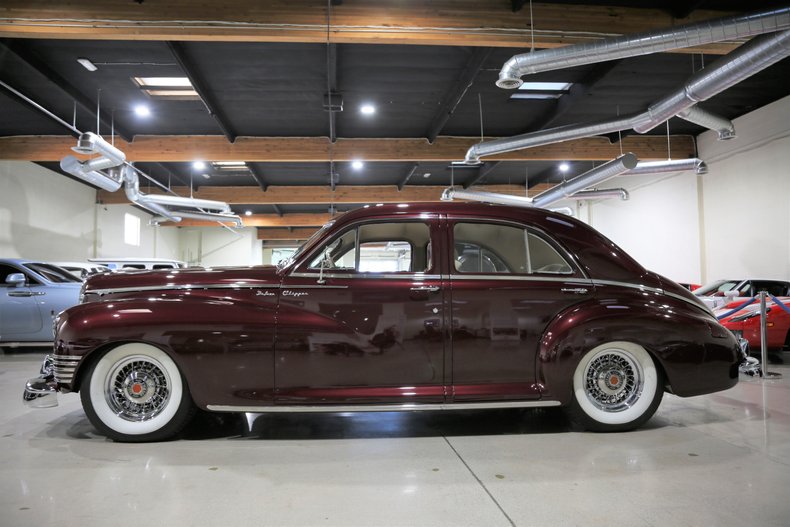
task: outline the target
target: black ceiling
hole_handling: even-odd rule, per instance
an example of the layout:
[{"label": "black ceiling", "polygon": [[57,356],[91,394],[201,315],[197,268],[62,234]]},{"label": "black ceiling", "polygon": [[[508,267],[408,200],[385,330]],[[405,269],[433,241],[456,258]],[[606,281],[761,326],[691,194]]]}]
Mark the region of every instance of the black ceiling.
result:
[{"label": "black ceiling", "polygon": [[[691,74],[719,57],[694,54],[659,54],[532,75],[528,80],[572,82],[585,88],[561,105],[558,100],[511,100],[512,92],[494,86],[501,66],[509,57],[526,49],[375,44],[337,44],[330,50],[326,44],[269,43],[124,41],[4,39],[0,48],[0,79],[67,121],[83,131],[96,131],[95,106],[111,117],[116,131],[128,139],[135,135],[197,135],[327,137],[330,133],[329,114],[324,108],[324,97],[331,83],[343,99],[343,111],[335,114],[335,136],[342,138],[429,138],[439,125],[439,135],[478,137],[482,132],[487,136],[509,136],[546,127],[591,121],[644,110],[652,102],[681,85]],[[552,162],[503,162],[475,168],[451,168],[448,163],[421,163],[408,180],[409,185],[444,185],[471,182],[533,184],[562,177]],[[789,94],[790,62],[786,59],[700,105],[706,109],[732,119]],[[0,89],[0,136],[29,135],[64,135],[69,130],[5,91]],[[197,171],[187,163],[140,163],[138,167],[164,184],[203,186],[253,186],[259,183],[251,174],[224,175],[210,170]],[[202,82],[209,103],[224,123],[224,130],[201,100],[174,101],[147,98],[130,78],[149,76],[185,76],[183,64]],[[250,163],[266,185],[329,185],[328,163]],[[335,163],[339,185],[398,185],[413,171],[414,161],[370,163],[356,171],[347,163]],[[468,66],[482,60],[482,65],[449,119],[442,125],[440,117]],[[691,2],[694,6],[737,11],[772,6],[778,2],[710,2]],[[699,134],[702,128],[674,118],[668,123],[671,134]],[[689,2],[622,2],[618,4],[684,9]],[[153,114],[144,119],[131,111],[140,102],[147,102]],[[76,62],[82,56],[99,65],[97,71],[89,72]],[[378,110],[370,117],[358,112],[362,103],[373,103]],[[590,162],[575,162],[566,177],[590,168]],[[110,133],[110,118],[99,129],[104,136]],[[666,134],[666,127],[658,127],[652,134]],[[326,205],[315,205],[314,211],[325,211]],[[476,178],[483,170],[485,179]]]}]

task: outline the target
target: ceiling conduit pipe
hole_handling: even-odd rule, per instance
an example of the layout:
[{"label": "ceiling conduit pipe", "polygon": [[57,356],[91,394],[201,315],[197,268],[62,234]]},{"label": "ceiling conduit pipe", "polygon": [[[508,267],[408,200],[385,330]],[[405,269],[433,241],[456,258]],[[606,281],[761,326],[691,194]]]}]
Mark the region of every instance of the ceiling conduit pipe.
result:
[{"label": "ceiling conduit pipe", "polygon": [[127,198],[131,202],[137,204],[155,214],[165,217],[169,221],[178,222],[182,219],[174,215],[164,206],[153,203],[146,203],[141,201],[142,194],[139,190],[139,180],[133,168],[127,165],[122,168],[122,178],[124,182],[124,188]]},{"label": "ceiling conduit pipe", "polygon": [[790,30],[757,37],[718,60],[714,64],[692,76],[682,88],[655,103],[644,113],[584,125],[574,124],[480,143],[470,146],[464,159],[467,164],[479,163],[480,157],[620,131],[632,128],[639,133],[645,133],[684,110],[725,90],[731,86],[785,58],[790,52]]},{"label": "ceiling conduit pipe", "polygon": [[563,199],[578,200],[601,199],[615,198],[619,198],[623,201],[629,200],[630,195],[626,189],[622,188],[614,188],[612,189],[597,189],[583,190],[569,196],[567,196]]},{"label": "ceiling conduit pipe", "polygon": [[107,142],[99,136],[91,132],[81,133],[76,146],[72,148],[75,152],[86,155],[99,154],[98,157],[82,162],[72,155],[65,156],[59,164],[62,170],[102,189],[111,192],[118,190],[122,182],[120,178],[116,178],[100,171],[122,165],[125,161],[125,154]]},{"label": "ceiling conduit pipe", "polygon": [[693,171],[698,175],[706,174],[708,170],[707,166],[704,161],[698,158],[657,161],[642,161],[638,162],[636,167],[621,174],[621,176],[634,176],[663,173],[687,171]]},{"label": "ceiling conduit pipe", "polygon": [[534,206],[544,208],[555,202],[571,196],[579,192],[636,167],[637,163],[637,158],[634,154],[629,152],[617,158],[576,177],[539,194],[532,200]]},{"label": "ceiling conduit pipe", "polygon": [[139,180],[137,175],[131,167],[125,167],[124,173],[125,191],[128,199],[133,202],[138,203],[153,203],[164,206],[173,207],[186,207],[198,209],[210,209],[222,213],[230,213],[230,208],[227,203],[219,201],[190,198],[175,196],[143,194],[139,189]]},{"label": "ceiling conduit pipe", "polygon": [[730,40],[736,40],[790,28],[790,8],[784,7],[776,9],[717,19],[704,22],[678,26],[668,29],[623,36],[590,43],[574,45],[515,55],[505,62],[499,74],[499,80],[495,83],[502,89],[517,89],[523,82],[520,77],[527,74],[548,71],[654,53]]},{"label": "ceiling conduit pipe", "polygon": [[718,140],[728,140],[736,137],[734,125],[730,120],[702,109],[697,106],[693,106],[678,113],[677,117],[717,132],[718,136]]},{"label": "ceiling conduit pipe", "polygon": [[[178,217],[178,221],[185,219],[204,220],[209,221],[228,222],[232,223],[237,227],[243,227],[243,223],[239,215],[212,213],[177,211],[172,211],[172,213]],[[166,216],[160,216],[151,218],[150,223],[157,224],[167,221],[172,221]]]},{"label": "ceiling conduit pipe", "polygon": [[475,191],[453,188],[452,187],[444,190],[441,196],[441,201],[451,201],[454,199],[462,199],[464,200],[500,204],[521,207],[533,207],[533,199],[526,197],[481,191]]}]

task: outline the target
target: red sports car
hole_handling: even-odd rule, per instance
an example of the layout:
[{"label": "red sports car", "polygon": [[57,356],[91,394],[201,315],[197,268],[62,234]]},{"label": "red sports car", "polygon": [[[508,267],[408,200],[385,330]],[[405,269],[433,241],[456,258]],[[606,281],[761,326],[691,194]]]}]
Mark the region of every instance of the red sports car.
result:
[{"label": "red sports car", "polygon": [[632,430],[652,417],[666,390],[684,398],[734,387],[742,356],[735,338],[691,292],[641,266],[617,246],[584,223],[548,210],[459,203],[390,205],[348,212],[324,227],[282,265],[223,269],[181,269],[93,276],[84,284],[84,303],[63,312],[57,319],[54,354],[42,377],[29,381],[24,397],[33,407],[56,404],[57,392],[79,392],[86,414],[95,427],[112,439],[124,441],[162,440],[177,434],[198,408],[219,412],[313,412],[463,409],[566,406],[575,422],[594,431]]},{"label": "red sports car", "polygon": [[[732,331],[737,337],[746,339],[749,343],[750,349],[759,350],[761,346],[759,302],[754,302],[740,311],[721,320],[722,325]],[[790,346],[790,314],[770,299],[767,303],[766,320],[767,331],[766,336],[768,350],[777,351]],[[716,312],[719,316],[745,303],[738,301],[729,304]],[[790,307],[790,297],[776,297],[784,305]]]}]

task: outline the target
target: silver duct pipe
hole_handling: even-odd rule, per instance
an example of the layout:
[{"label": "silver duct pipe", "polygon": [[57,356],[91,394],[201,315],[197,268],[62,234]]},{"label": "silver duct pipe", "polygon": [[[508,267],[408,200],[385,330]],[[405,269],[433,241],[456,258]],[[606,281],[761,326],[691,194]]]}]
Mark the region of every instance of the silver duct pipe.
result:
[{"label": "silver duct pipe", "polygon": [[556,208],[548,209],[554,212],[555,212],[569,216],[573,217],[574,216],[574,212],[572,208],[570,207],[558,207],[560,208]]},{"label": "silver duct pipe", "polygon": [[465,163],[478,163],[479,157],[615,132],[631,128],[640,133],[646,132],[684,110],[723,91],[731,86],[781,60],[790,54],[790,30],[778,33],[757,37],[717,61],[712,65],[692,76],[682,88],[653,104],[645,113],[582,125],[568,125],[551,129],[478,143],[469,148],[465,157]]},{"label": "silver duct pipe", "polygon": [[623,36],[591,43],[574,45],[528,53],[513,56],[503,65],[496,83],[501,89],[517,89],[523,82],[520,77],[527,74],[548,71],[618,59],[713,43],[728,40],[741,39],[790,28],[790,7],[776,9],[718,19],[700,23],[682,25],[668,29]]},{"label": "silver duct pipe", "polygon": [[550,204],[581,191],[636,167],[637,163],[637,157],[632,153],[627,153],[619,157],[561,184],[539,194],[532,201],[535,206],[545,208]]},{"label": "silver duct pipe", "polygon": [[626,189],[622,188],[614,188],[612,189],[599,189],[583,190],[569,196],[566,196],[565,199],[576,200],[600,199],[619,198],[624,201],[629,199],[630,195]]},{"label": "silver duct pipe", "polygon": [[677,117],[717,132],[719,140],[728,140],[736,137],[734,125],[730,120],[704,110],[695,105],[678,113]]},{"label": "silver duct pipe", "polygon": [[164,206],[151,202],[146,202],[142,201],[143,194],[139,191],[139,180],[132,166],[126,165],[122,168],[121,176],[123,181],[125,193],[129,201],[138,205],[155,214],[166,217],[170,221],[177,222],[181,220],[175,216]]},{"label": "silver duct pipe", "polygon": [[695,158],[689,158],[687,159],[680,159],[674,160],[639,162],[636,167],[621,174],[621,176],[633,176],[662,173],[689,171],[693,171],[699,175],[708,173],[707,165],[701,159]]},{"label": "silver duct pipe", "polygon": [[178,222],[184,219],[190,219],[212,221],[229,222],[233,223],[235,227],[243,227],[243,223],[241,219],[238,215],[228,214],[201,212],[172,211],[172,213],[177,219],[173,220],[166,216],[158,216],[151,219],[149,223],[156,224],[167,221],[174,221]]},{"label": "silver duct pipe", "polygon": [[704,101],[781,60],[790,54],[790,30],[757,37],[717,61],[712,66],[694,74],[681,89],[656,102],[648,108],[643,121],[636,124],[633,129],[639,133],[646,133],[656,126],[699,102]]},{"label": "silver duct pipe", "polygon": [[64,171],[84,181],[107,191],[112,192],[117,191],[120,187],[122,182],[120,178],[116,179],[104,173],[86,168],[85,163],[80,162],[77,158],[71,155],[67,155],[60,161],[60,168]]},{"label": "silver duct pipe", "polygon": [[454,199],[461,199],[465,200],[499,204],[526,208],[534,206],[532,198],[518,196],[479,191],[464,190],[450,187],[444,190],[440,199],[443,201],[451,201]]},{"label": "silver duct pipe", "polygon": [[198,209],[210,209],[222,213],[230,213],[230,208],[228,204],[220,201],[199,199],[176,196],[159,195],[143,194],[139,189],[139,179],[134,171],[131,167],[125,166],[123,173],[123,177],[125,184],[125,191],[128,199],[133,202],[138,203],[152,203],[168,207],[186,207]]}]

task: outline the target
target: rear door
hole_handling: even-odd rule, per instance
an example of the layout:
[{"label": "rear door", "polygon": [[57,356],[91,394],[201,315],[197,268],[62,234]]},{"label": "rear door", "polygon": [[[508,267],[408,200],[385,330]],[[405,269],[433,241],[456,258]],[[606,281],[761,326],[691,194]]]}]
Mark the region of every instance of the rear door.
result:
[{"label": "rear door", "polygon": [[[35,282],[28,273],[24,273],[23,270],[7,264],[0,264],[0,341],[26,340],[33,338],[42,330],[43,321],[38,304],[38,297],[45,292],[31,286],[31,281]],[[20,273],[25,274],[28,282],[23,286],[14,286],[5,282],[9,274]]]},{"label": "rear door", "polygon": [[452,339],[452,377],[454,401],[481,401],[518,398],[531,399],[541,397],[541,387],[536,376],[536,356],[542,336],[548,324],[558,313],[594,295],[594,287],[557,243],[544,233],[513,223],[457,218],[449,218],[450,246],[453,252],[449,267]]}]

